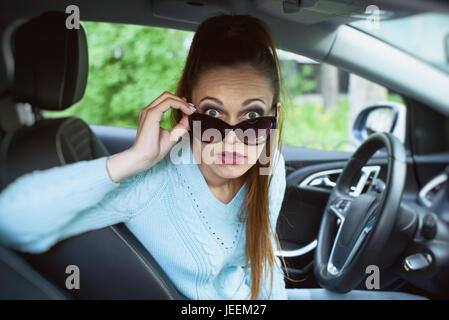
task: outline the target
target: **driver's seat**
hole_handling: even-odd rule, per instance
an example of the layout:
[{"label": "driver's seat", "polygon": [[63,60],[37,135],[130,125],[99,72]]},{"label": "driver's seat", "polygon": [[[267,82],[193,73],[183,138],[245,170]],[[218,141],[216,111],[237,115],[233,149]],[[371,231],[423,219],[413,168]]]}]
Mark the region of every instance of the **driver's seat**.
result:
[{"label": "driver's seat", "polygon": [[[180,296],[170,280],[151,255],[123,224],[120,224],[85,233],[59,242],[48,251],[41,254],[28,254],[17,252],[45,277],[61,289],[76,299],[179,299]],[[15,67],[13,91],[14,95],[12,101],[29,103],[35,108],[50,110],[64,110],[80,100],[84,93],[87,81],[88,65],[88,54],[86,37],[83,28],[70,30],[65,27],[66,14],[59,12],[48,12],[21,25],[13,35]],[[38,119],[32,127],[21,126],[17,129],[7,132],[1,142],[0,166],[1,170],[0,179],[3,188],[20,176],[35,170],[42,170],[83,160],[90,160],[108,155],[109,153],[87,124],[77,116],[52,119]],[[74,264],[80,269],[80,289],[66,290],[66,267]]]}]

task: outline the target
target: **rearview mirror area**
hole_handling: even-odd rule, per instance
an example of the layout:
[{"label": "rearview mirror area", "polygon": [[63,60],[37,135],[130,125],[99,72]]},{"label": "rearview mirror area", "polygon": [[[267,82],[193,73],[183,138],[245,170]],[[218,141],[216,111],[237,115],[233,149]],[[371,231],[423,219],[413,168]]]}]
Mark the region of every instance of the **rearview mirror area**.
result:
[{"label": "rearview mirror area", "polygon": [[355,119],[352,131],[354,137],[359,141],[364,141],[370,135],[377,132],[386,132],[394,134],[403,144],[405,141],[406,115],[406,108],[403,104],[392,102],[383,102],[378,104],[369,106],[362,110]]},{"label": "rearview mirror area", "polygon": [[392,108],[386,107],[381,107],[374,109],[369,113],[368,113],[365,126],[368,134],[371,134],[377,132],[389,132],[393,129],[397,115],[397,114]]}]

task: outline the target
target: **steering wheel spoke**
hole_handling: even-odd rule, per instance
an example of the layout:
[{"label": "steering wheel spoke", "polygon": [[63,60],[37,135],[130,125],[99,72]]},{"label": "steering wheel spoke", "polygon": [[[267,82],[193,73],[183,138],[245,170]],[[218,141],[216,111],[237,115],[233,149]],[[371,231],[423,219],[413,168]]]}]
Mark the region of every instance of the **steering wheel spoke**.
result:
[{"label": "steering wheel spoke", "polygon": [[349,196],[344,196],[346,197],[338,197],[331,203],[329,207],[329,211],[336,216],[338,220],[337,224],[342,225],[346,217],[347,213],[349,210],[353,200],[353,198]]},{"label": "steering wheel spoke", "polygon": [[340,225],[335,238],[329,258],[327,266],[327,270],[331,276],[338,276],[345,271],[346,267],[351,263],[353,259],[356,255],[361,247],[364,241],[373,228],[375,221],[375,215],[372,215],[368,220],[363,228],[355,240],[348,246],[344,246],[340,245],[345,241],[342,238],[342,231],[344,227],[343,223]]}]

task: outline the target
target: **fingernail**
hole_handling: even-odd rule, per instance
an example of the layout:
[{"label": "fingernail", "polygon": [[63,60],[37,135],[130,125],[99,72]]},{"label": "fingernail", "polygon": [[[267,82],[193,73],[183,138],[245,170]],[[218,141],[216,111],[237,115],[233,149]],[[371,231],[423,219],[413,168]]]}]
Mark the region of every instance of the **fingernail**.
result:
[{"label": "fingernail", "polygon": [[196,111],[196,109],[193,104],[189,103],[187,104],[189,104],[189,108],[194,112]]}]

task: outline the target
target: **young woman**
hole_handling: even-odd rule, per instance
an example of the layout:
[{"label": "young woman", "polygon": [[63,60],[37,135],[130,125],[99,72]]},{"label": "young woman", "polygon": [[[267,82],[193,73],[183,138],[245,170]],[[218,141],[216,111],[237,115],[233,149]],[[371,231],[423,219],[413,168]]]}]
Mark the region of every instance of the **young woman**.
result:
[{"label": "young woman", "polygon": [[[136,138],[132,147],[118,154],[26,174],[9,185],[0,196],[0,242],[19,250],[36,253],[46,251],[57,242],[71,236],[117,223],[124,222],[158,262],[182,295],[188,299],[253,299],[324,298],[323,291],[286,289],[280,260],[273,254],[278,245],[275,229],[286,185],[284,161],[281,155],[281,133],[284,114],[280,102],[281,82],[279,63],[274,42],[266,25],[254,17],[222,15],[208,19],[199,26],[195,34],[184,69],[175,94],[165,92],[140,111]],[[173,130],[167,131],[159,126],[163,113],[172,109]]]}]

